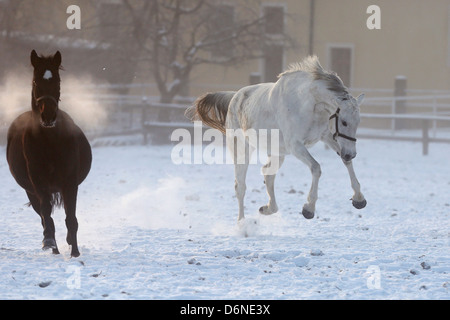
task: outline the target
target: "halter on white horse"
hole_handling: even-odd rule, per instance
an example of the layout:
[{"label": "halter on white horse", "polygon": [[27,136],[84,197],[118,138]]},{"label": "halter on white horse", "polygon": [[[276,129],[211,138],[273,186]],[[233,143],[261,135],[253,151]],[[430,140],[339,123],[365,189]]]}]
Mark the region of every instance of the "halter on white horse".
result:
[{"label": "halter on white horse", "polygon": [[336,111],[336,113],[332,115],[329,119],[330,120],[335,119],[335,126],[336,130],[334,134],[333,135],[333,139],[336,140],[336,136],[341,137],[348,140],[356,142],[357,140],[356,138],[350,137],[346,135],[339,132],[339,115],[340,109],[339,107]]}]

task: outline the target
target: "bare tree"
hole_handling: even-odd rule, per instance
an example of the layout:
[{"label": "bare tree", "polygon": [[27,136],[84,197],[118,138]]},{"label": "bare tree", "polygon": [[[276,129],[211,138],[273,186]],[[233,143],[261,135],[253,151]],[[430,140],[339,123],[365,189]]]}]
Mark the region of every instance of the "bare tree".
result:
[{"label": "bare tree", "polygon": [[[103,12],[100,1],[88,0],[79,0],[78,4],[82,9],[82,30],[69,30],[65,24],[68,17],[67,10],[70,0],[63,1],[47,0],[0,0],[0,80],[7,74],[18,67],[26,65],[31,49],[36,49],[38,53],[47,54],[54,53],[57,49],[63,53],[63,65],[74,72],[81,74],[89,74],[103,81],[115,82],[115,74],[111,74],[110,70],[120,73],[120,80],[124,79],[124,70],[132,70],[126,65],[117,63],[116,53],[118,45],[111,40],[127,38],[120,34],[113,37],[106,37],[101,30],[105,28],[98,14]],[[113,68],[105,68],[107,72],[101,69],[107,64],[116,66]],[[105,53],[109,54],[105,60]]]},{"label": "bare tree", "polygon": [[276,41],[282,45],[290,43],[286,35],[278,36],[275,40],[264,32],[264,18],[261,14],[260,0],[234,0],[232,5],[215,0],[152,0],[148,1],[132,0],[122,0],[129,13],[132,21],[131,32],[139,47],[143,58],[149,61],[151,67],[150,71],[159,90],[162,102],[171,102],[175,96],[183,91],[189,80],[189,76],[193,69],[202,64],[213,64],[226,66],[237,65],[242,62],[261,57],[264,45],[270,42]]},{"label": "bare tree", "polygon": [[191,71],[203,64],[214,64],[226,66],[236,66],[250,59],[260,58],[266,54],[291,45],[287,36],[277,31],[277,27],[272,25],[269,27],[279,33],[275,36],[267,31],[267,23],[261,7],[263,0],[233,0],[224,2],[219,0],[131,0],[111,1],[80,0],[79,4],[83,8],[82,29],[75,31],[66,29],[66,9],[70,1],[40,0],[0,0],[0,62],[1,72],[16,62],[24,63],[25,58],[17,59],[17,51],[25,55],[31,46],[41,52],[51,52],[56,49],[64,51],[66,64],[72,63],[75,71],[88,72],[96,78],[115,83],[125,83],[132,81],[136,67],[149,66],[148,73],[159,89],[161,102],[171,102],[176,95],[182,95],[187,91]]}]

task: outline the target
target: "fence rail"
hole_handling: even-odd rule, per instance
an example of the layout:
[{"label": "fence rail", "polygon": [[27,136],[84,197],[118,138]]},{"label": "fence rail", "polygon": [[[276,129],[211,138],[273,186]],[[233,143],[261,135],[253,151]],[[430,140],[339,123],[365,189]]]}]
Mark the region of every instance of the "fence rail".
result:
[{"label": "fence rail", "polygon": [[[363,109],[366,110],[370,109],[375,113],[381,109],[384,114],[387,108],[392,116],[392,117],[383,116],[378,119],[388,119],[390,122],[390,128],[393,132],[397,128],[400,121],[409,120],[415,120],[417,115],[422,118],[430,116],[434,116],[436,118],[427,118],[432,121],[433,137],[436,137],[438,122],[442,120],[446,121],[441,117],[450,116],[450,94],[435,94],[433,95],[398,96],[386,97],[370,97],[365,100]],[[403,104],[403,107],[400,111],[399,104]],[[401,115],[405,115],[405,117],[401,117]],[[373,120],[376,117],[372,116]]]},{"label": "fence rail", "polygon": [[[430,137],[430,122],[443,121],[448,122],[450,128],[450,117],[448,116],[427,115],[419,114],[384,114],[362,113],[361,112],[360,117],[370,119],[383,119],[394,120],[399,119],[420,121],[421,131],[421,136],[413,135],[396,135],[396,130],[392,130],[386,134],[386,130],[384,134],[379,132],[363,133],[358,134],[358,138],[369,139],[395,140],[400,141],[414,141],[422,143],[422,154],[427,155],[429,151],[429,145],[431,142],[440,143],[450,143],[450,138],[439,138],[435,135]],[[433,130],[436,135],[436,129],[434,126]]]},{"label": "fence rail", "polygon": [[[422,145],[422,154],[426,156],[429,152],[429,143],[450,143],[450,134],[446,137],[437,137],[437,128],[436,124],[438,121],[446,123],[445,127],[450,128],[450,116],[442,115],[437,113],[433,114],[396,114],[374,113],[360,113],[361,119],[379,119],[391,121],[400,120],[409,120],[418,122],[418,126],[420,130],[419,136],[414,130],[396,130],[394,125],[388,130],[364,131],[357,136],[361,139],[376,139],[420,142]],[[156,132],[163,133],[163,140],[169,141],[170,133],[177,128],[181,128],[192,129],[193,124],[188,122],[184,119],[186,121],[170,122],[150,121],[144,120],[143,127],[145,141],[147,141],[147,134],[156,133]],[[179,116],[184,114],[186,106],[157,104],[149,108],[173,108],[173,112],[180,113]]]}]

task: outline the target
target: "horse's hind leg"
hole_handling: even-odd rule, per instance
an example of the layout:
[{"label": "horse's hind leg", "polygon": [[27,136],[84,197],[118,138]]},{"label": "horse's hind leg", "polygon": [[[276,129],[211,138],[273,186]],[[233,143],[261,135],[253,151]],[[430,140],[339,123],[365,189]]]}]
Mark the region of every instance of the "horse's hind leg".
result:
[{"label": "horse's hind leg", "polygon": [[230,137],[228,135],[227,140],[227,144],[231,153],[233,157],[235,168],[235,190],[238,201],[239,208],[238,221],[244,219],[244,198],[246,190],[246,176],[251,156],[254,150],[255,149],[245,141],[243,137],[238,137],[234,136]]},{"label": "horse's hind leg", "polygon": [[321,175],[321,169],[319,164],[310,154],[307,149],[304,145],[297,142],[293,150],[293,154],[310,168],[312,176],[312,182],[310,191],[308,195],[308,201],[303,207],[302,213],[305,218],[310,219],[314,217],[315,210],[315,206],[318,196],[318,185],[319,179]]},{"label": "horse's hind leg", "polygon": [[71,257],[77,257],[81,254],[78,249],[77,238],[78,222],[76,216],[76,205],[78,188],[77,185],[74,187],[69,187],[64,190],[63,191],[64,206],[66,214],[66,218],[65,221],[67,229],[67,236],[66,238],[67,242],[71,247]]},{"label": "horse's hind leg", "polygon": [[51,196],[44,196],[41,200],[33,194],[27,191],[27,195],[33,208],[38,214],[41,218],[41,222],[44,230],[43,232],[44,238],[42,242],[42,250],[52,249],[53,254],[59,254],[55,238],[55,227],[53,219],[51,217],[52,207],[51,200]]},{"label": "horse's hind leg", "polygon": [[239,221],[245,218],[244,211],[244,200],[246,189],[246,184],[245,180],[248,167],[248,163],[246,164],[239,164],[235,165],[235,190],[238,201],[239,208],[238,221]]},{"label": "horse's hind leg", "polygon": [[262,167],[262,172],[264,176],[264,180],[269,198],[269,204],[262,206],[259,210],[260,214],[269,215],[278,212],[278,207],[276,201],[274,190],[274,182],[276,174],[278,170],[284,162],[284,156],[276,157],[278,156],[269,156],[268,162]]}]

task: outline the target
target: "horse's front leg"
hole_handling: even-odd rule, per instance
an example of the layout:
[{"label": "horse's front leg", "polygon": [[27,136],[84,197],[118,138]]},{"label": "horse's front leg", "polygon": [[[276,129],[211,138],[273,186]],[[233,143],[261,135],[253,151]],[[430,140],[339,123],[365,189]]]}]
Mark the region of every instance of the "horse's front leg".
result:
[{"label": "horse's front leg", "polygon": [[[352,203],[355,208],[360,209],[364,208],[366,206],[367,202],[364,197],[364,196],[361,192],[360,184],[357,178],[353,168],[352,161],[346,161],[341,158],[348,171],[351,182],[351,185],[354,192],[352,199]],[[338,143],[332,138],[332,133],[328,133],[322,140],[324,142],[331,148],[335,151],[340,155],[340,148]]]},{"label": "horse's front leg", "polygon": [[352,163],[352,161],[343,161],[348,171],[350,176],[352,189],[354,190],[354,194],[352,198],[352,203],[355,208],[360,209],[364,208],[366,206],[367,202],[364,197],[364,196],[361,192],[360,184],[356,177]]},{"label": "horse's front leg", "polygon": [[78,187],[74,181],[75,186],[71,185],[72,186],[66,187],[63,191],[64,206],[66,215],[65,221],[67,229],[67,236],[66,238],[67,242],[71,247],[71,257],[78,257],[80,254],[77,243],[77,238],[78,222],[76,216],[76,206]]},{"label": "horse's front leg", "polygon": [[319,164],[310,154],[305,146],[301,143],[297,142],[294,147],[293,152],[294,156],[296,157],[304,163],[310,168],[312,176],[312,182],[310,191],[308,195],[308,201],[303,207],[302,212],[303,216],[307,219],[313,219],[315,211],[315,206],[318,196],[318,187],[319,179],[321,175],[321,169]]},{"label": "horse's front leg", "polygon": [[55,236],[55,227],[53,219],[51,217],[52,210],[51,197],[50,195],[41,195],[41,198],[39,198],[34,194],[28,191],[27,190],[27,195],[34,210],[37,212],[41,219],[41,223],[43,227],[43,232],[44,238],[42,242],[42,249],[45,250],[52,249],[53,254],[60,254],[56,243]]}]

